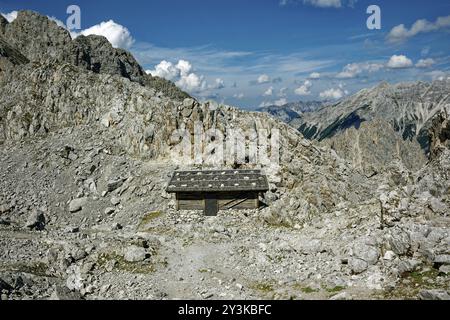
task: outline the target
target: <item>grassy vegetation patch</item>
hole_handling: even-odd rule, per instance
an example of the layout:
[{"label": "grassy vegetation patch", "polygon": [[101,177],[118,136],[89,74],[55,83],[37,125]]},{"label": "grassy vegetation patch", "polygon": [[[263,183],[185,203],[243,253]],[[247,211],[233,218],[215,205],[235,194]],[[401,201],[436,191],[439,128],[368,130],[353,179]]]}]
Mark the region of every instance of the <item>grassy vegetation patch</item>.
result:
[{"label": "grassy vegetation patch", "polygon": [[302,291],[304,293],[308,294],[315,293],[319,291],[318,289],[314,289],[310,287],[300,287],[300,291]]},{"label": "grassy vegetation patch", "polygon": [[140,229],[141,229],[145,228],[148,224],[156,219],[157,219],[163,215],[163,213],[159,211],[153,211],[144,215],[138,227]]},{"label": "grassy vegetation patch", "polygon": [[99,256],[97,263],[100,268],[105,268],[107,263],[110,261],[116,261],[115,266],[114,264],[114,269],[116,269],[133,273],[146,274],[153,273],[156,269],[154,264],[149,261],[137,262],[130,262],[125,260],[124,257],[115,253],[104,253]]},{"label": "grassy vegetation patch", "polygon": [[326,291],[330,293],[336,293],[341,291],[345,289],[345,287],[341,286],[337,286],[333,288],[326,288]]},{"label": "grassy vegetation patch", "polygon": [[380,298],[387,299],[416,299],[420,291],[424,289],[444,289],[448,290],[450,286],[449,286],[448,282],[444,287],[436,281],[439,275],[439,271],[435,269],[431,268],[426,271],[416,271],[405,273],[402,277],[398,285],[393,289],[389,291],[385,291]]},{"label": "grassy vegetation patch", "polygon": [[256,290],[264,292],[270,292],[274,291],[274,289],[272,285],[268,283],[259,283],[254,286],[254,287]]},{"label": "grassy vegetation patch", "polygon": [[53,275],[49,272],[49,268],[48,265],[42,262],[34,262],[30,264],[20,263],[16,263],[5,265],[1,265],[0,267],[0,271],[5,271],[20,272],[32,274],[37,276],[48,277],[52,277]]}]

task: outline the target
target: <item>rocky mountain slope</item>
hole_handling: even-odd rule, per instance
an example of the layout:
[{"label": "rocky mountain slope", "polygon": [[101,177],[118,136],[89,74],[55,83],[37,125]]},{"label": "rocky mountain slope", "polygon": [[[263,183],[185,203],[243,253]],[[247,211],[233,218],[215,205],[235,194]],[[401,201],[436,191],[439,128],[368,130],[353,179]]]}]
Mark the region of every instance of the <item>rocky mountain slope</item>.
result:
[{"label": "rocky mountain slope", "polygon": [[[67,33],[44,17],[23,11],[11,25],[1,22],[5,64],[0,75],[0,299],[178,299],[250,299],[310,299],[401,298],[448,299],[449,245],[450,171],[446,118],[433,124],[432,161],[415,173],[398,161],[393,161],[386,170],[376,175],[366,175],[328,146],[307,140],[294,128],[264,113],[243,111],[233,107],[198,102],[191,98],[180,99],[181,91],[156,88],[139,73],[140,68],[129,54],[113,49],[100,37],[66,40]],[[198,211],[176,211],[174,199],[164,191],[172,170],[193,168],[178,152],[174,130],[192,130],[197,121],[205,131],[217,127],[227,136],[231,127],[250,132],[247,143],[264,138],[275,128],[280,131],[280,165],[258,164],[268,175],[271,190],[261,199],[267,206],[259,210],[223,211],[216,217],[205,217]],[[62,43],[84,49],[77,51],[57,47]],[[52,58],[38,52],[41,45],[47,46]],[[44,41],[27,38],[36,30]],[[215,149],[205,151],[205,157],[215,159]],[[231,167],[251,167],[256,165],[231,163]],[[123,74],[117,63],[127,65]],[[22,26],[27,18],[33,27]],[[212,162],[208,167],[222,166]]]},{"label": "rocky mountain slope", "polygon": [[356,94],[333,105],[324,107],[314,113],[309,113],[303,117],[304,123],[298,128],[306,137],[321,140],[332,137],[351,127],[359,127],[361,123],[377,118],[385,119],[405,139],[416,139],[427,151],[429,144],[427,137],[427,130],[431,124],[431,120],[440,110],[449,108],[450,100],[450,82],[445,80],[428,83],[422,82],[391,85],[383,83],[374,88],[362,90]]},{"label": "rocky mountain slope", "polygon": [[332,147],[342,157],[368,174],[382,170],[394,159],[400,159],[410,170],[417,170],[426,163],[430,150],[430,131],[434,119],[443,109],[448,113],[450,106],[450,80],[427,83],[422,82],[391,85],[384,82],[373,88],[363,90],[352,96],[333,104],[327,103],[306,112],[295,112],[287,105],[278,109],[274,107],[263,110],[296,128],[308,139],[317,140]]},{"label": "rocky mountain slope", "polygon": [[178,100],[182,100],[190,96],[180,90],[172,83],[163,79],[146,74],[142,68],[130,53],[124,50],[114,48],[104,37],[92,35],[86,37],[82,35],[73,40],[68,31],[60,27],[53,21],[32,11],[21,11],[13,22],[9,23],[1,16],[0,39],[16,49],[31,61],[44,61],[52,60],[59,63],[67,63],[98,73],[121,76],[144,85],[163,91],[169,96]]},{"label": "rocky mountain slope", "polygon": [[301,124],[300,119],[302,116],[302,114],[315,111],[319,109],[326,104],[326,102],[316,101],[300,101],[290,103],[280,106],[275,105],[271,106],[263,107],[257,109],[258,112],[265,112],[270,114],[276,118],[284,122],[289,124],[294,127],[297,127]]}]

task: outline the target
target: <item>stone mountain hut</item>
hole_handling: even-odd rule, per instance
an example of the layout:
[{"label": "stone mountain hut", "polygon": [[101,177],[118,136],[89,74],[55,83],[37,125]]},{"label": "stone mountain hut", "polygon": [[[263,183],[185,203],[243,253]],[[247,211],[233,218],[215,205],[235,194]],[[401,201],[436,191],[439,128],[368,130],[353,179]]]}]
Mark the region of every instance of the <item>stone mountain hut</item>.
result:
[{"label": "stone mountain hut", "polygon": [[199,171],[175,171],[166,189],[167,193],[175,193],[177,206],[177,210],[203,210],[205,215],[212,216],[217,215],[218,210],[237,209],[255,209],[260,206],[259,199],[259,195],[269,190],[267,178],[260,170],[203,170]]}]

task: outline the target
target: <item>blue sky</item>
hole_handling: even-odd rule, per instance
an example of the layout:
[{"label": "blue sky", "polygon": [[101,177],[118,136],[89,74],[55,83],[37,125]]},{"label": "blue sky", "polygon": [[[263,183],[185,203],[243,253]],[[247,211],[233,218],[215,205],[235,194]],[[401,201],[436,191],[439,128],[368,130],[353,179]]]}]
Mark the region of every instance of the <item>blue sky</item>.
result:
[{"label": "blue sky", "polygon": [[[0,12],[11,18],[14,10],[31,9],[57,19],[62,23],[66,22],[68,5],[75,4],[81,8],[81,30],[73,30],[73,35],[94,33],[106,35],[114,45],[131,51],[147,71],[174,81],[181,87],[200,99],[213,99],[229,104],[248,108],[301,100],[332,100],[341,98],[383,81],[392,82],[440,79],[450,76],[450,0],[391,0],[387,1],[343,0],[226,0],[80,1],[0,1]],[[381,10],[381,30],[369,30],[366,25],[368,5],[377,4]]]}]

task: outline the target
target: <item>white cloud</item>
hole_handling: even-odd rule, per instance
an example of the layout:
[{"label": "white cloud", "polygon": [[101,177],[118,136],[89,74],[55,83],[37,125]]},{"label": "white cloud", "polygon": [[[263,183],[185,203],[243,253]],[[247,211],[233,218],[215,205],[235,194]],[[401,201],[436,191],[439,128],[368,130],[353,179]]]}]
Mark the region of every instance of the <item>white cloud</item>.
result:
[{"label": "white cloud", "polygon": [[178,68],[179,62],[176,66],[172,64],[172,63],[165,60],[163,60],[157,65],[156,66],[154,70],[149,70],[146,72],[152,75],[152,76],[156,76],[172,81],[180,77],[181,75],[180,69]]},{"label": "white cloud", "polygon": [[286,104],[287,104],[287,99],[285,98],[281,98],[277,100],[274,103],[274,105],[278,106],[282,106]]},{"label": "white cloud", "polygon": [[267,74],[263,74],[258,77],[257,82],[260,84],[262,84],[270,82],[270,78]]},{"label": "white cloud", "polygon": [[112,20],[110,20],[93,26],[80,32],[73,32],[71,33],[74,38],[80,35],[88,36],[89,35],[97,35],[106,37],[113,47],[118,48],[122,48],[126,49],[130,48],[133,44],[134,40],[127,28],[121,25],[116,23]]},{"label": "white cloud", "polygon": [[203,76],[198,76],[198,75],[194,73],[190,73],[190,74],[186,76],[182,76],[176,83],[176,85],[180,87],[182,89],[189,92],[199,92],[205,89],[206,89],[206,83]]},{"label": "white cloud", "polygon": [[341,0],[304,0],[302,1],[306,4],[309,4],[313,6],[323,8],[327,8],[331,7],[338,8],[342,7],[342,5]]},{"label": "white cloud", "polygon": [[317,72],[314,72],[309,75],[309,79],[320,79],[321,75],[321,74]]},{"label": "white cloud", "polygon": [[352,8],[357,1],[358,0],[280,0],[279,4],[281,5],[279,6],[285,6],[289,4],[294,3],[293,4],[301,2],[304,4],[309,5],[316,7],[323,8],[340,8],[346,5]]},{"label": "white cloud", "polygon": [[216,78],[213,85],[209,86],[210,89],[214,89],[219,90],[225,88],[225,84],[223,79],[219,78]]},{"label": "white cloud", "polygon": [[384,65],[376,63],[363,62],[361,63],[355,63],[347,64],[340,73],[337,74],[336,77],[342,79],[348,79],[357,77],[359,75],[364,72],[368,72],[370,73],[378,71],[382,69]]},{"label": "white cloud", "polygon": [[427,74],[433,81],[437,80],[439,81],[443,81],[447,79],[448,81],[450,78],[450,73],[447,73],[443,71],[439,70],[436,70],[432,71],[427,73]]},{"label": "white cloud", "polygon": [[260,108],[272,106],[282,106],[288,103],[286,98],[280,98],[280,99],[273,101],[263,101],[259,106]]},{"label": "white cloud", "polygon": [[[189,92],[199,92],[205,90],[207,86],[203,76],[200,76],[192,72],[193,68],[191,62],[184,60],[179,60],[177,64],[175,65],[171,62],[164,60],[157,65],[156,65],[154,70],[147,70],[146,72],[152,76],[156,76],[172,81],[182,89]],[[210,88],[220,89],[219,87],[224,84],[222,79],[218,78],[215,83],[215,85]]]},{"label": "white cloud", "polygon": [[189,61],[183,60],[179,60],[176,66],[176,68],[180,71],[180,75],[182,76],[186,76],[190,74],[192,69],[192,65]]},{"label": "white cloud", "polygon": [[273,95],[273,91],[274,89],[272,86],[270,87],[264,92],[263,96],[271,96]]},{"label": "white cloud", "polygon": [[17,17],[18,12],[16,11],[12,11],[8,13],[0,13],[6,20],[10,23],[16,19]]},{"label": "white cloud", "polygon": [[[409,68],[413,66],[412,60],[408,58],[404,55],[393,55],[385,64],[379,63],[367,62],[351,63],[346,65],[336,76],[336,78],[341,79],[350,79],[355,78],[364,73],[374,73],[386,68],[390,69],[394,69]],[[421,62],[418,67],[425,63],[431,63],[426,59]]]},{"label": "white cloud", "polygon": [[289,90],[285,87],[281,88],[280,89],[277,95],[279,96],[277,97],[286,97],[287,95],[287,90]]},{"label": "white cloud", "polygon": [[404,55],[393,55],[388,62],[386,66],[391,69],[397,69],[408,68],[413,66],[413,62],[408,58]]},{"label": "white cloud", "polygon": [[325,99],[330,99],[337,100],[342,98],[346,93],[340,88],[335,88],[337,89],[331,88],[320,93],[320,98]]},{"label": "white cloud", "polygon": [[233,97],[237,99],[242,99],[246,96],[242,93],[238,93],[240,94],[234,94]]},{"label": "white cloud", "polygon": [[309,95],[311,94],[310,89],[312,87],[312,83],[308,80],[306,80],[301,86],[296,89],[295,90],[295,94],[299,95],[300,96],[304,96]]},{"label": "white cloud", "polygon": [[428,68],[435,64],[435,60],[431,58],[426,58],[428,59],[421,59],[417,62],[415,66],[418,68]]},{"label": "white cloud", "polygon": [[429,22],[428,20],[424,19],[417,20],[409,29],[403,24],[398,25],[391,29],[387,37],[388,42],[395,43],[402,42],[421,33],[426,33],[450,27],[450,15],[443,17],[438,17],[435,22]]}]

